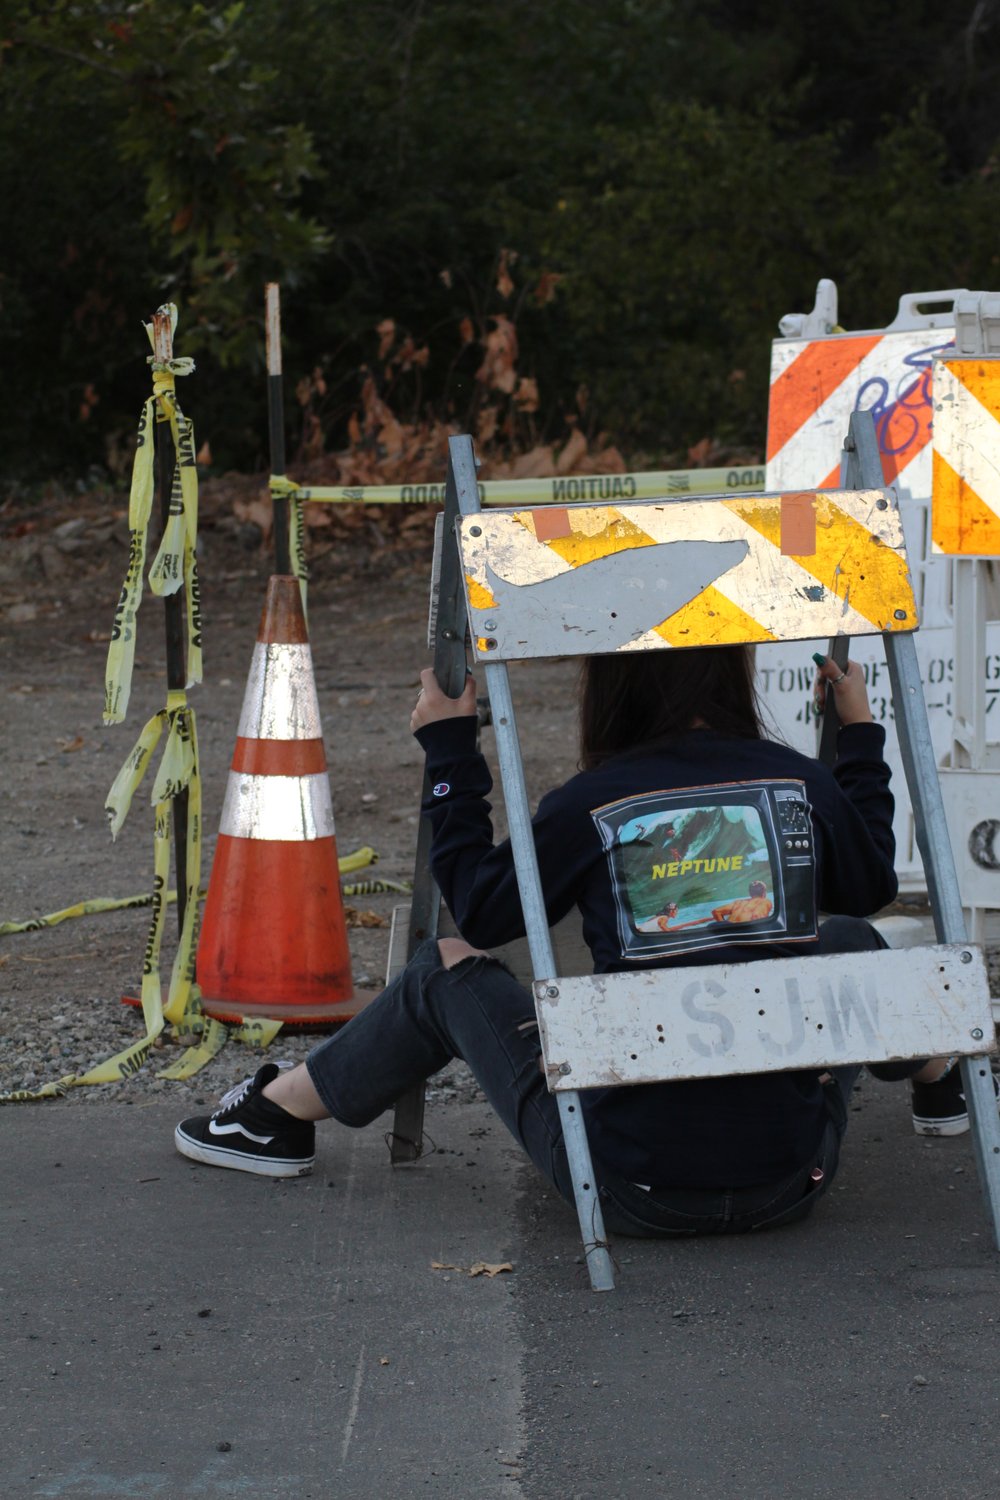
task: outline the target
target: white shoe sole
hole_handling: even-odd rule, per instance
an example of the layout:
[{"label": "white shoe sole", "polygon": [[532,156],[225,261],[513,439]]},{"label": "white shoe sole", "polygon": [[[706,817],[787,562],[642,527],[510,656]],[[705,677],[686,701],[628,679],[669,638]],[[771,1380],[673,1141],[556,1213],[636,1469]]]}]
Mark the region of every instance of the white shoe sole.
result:
[{"label": "white shoe sole", "polygon": [[273,1178],[288,1178],[311,1174],[315,1157],[293,1161],[277,1158],[251,1157],[242,1152],[228,1149],[218,1146],[208,1146],[184,1134],[178,1125],[175,1129],[175,1146],[178,1152],[187,1158],[200,1163],[232,1169]]},{"label": "white shoe sole", "polygon": [[968,1114],[962,1116],[939,1120],[935,1120],[913,1117],[913,1129],[919,1135],[933,1137],[956,1136],[967,1133],[970,1127]]}]

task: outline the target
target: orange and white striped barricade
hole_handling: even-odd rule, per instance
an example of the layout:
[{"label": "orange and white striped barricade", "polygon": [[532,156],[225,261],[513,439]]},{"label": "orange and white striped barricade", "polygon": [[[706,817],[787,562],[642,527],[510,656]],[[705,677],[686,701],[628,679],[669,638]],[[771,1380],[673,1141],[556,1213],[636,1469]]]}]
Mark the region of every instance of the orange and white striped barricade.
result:
[{"label": "orange and white striped barricade", "polygon": [[952,559],[955,572],[953,640],[954,681],[951,743],[944,759],[942,786],[963,897],[970,912],[973,936],[984,937],[986,911],[1000,908],[1000,698],[1000,656],[998,652],[996,569],[992,560],[1000,557],[1000,294],[963,298],[957,306],[956,354],[934,362],[934,424],[932,535],[934,551]]},{"label": "orange and white striped barricade", "polygon": [[952,557],[1000,558],[1000,358],[951,357],[935,360],[933,380],[934,424],[932,514],[932,541],[935,552]]},{"label": "orange and white striped barricade", "polygon": [[204,911],[197,961],[197,976],[205,1012],[224,1022],[265,1015],[294,1025],[346,1020],[355,1012],[350,955],[340,889],[334,818],[311,656],[297,579],[286,575],[271,577],[249,674]]},{"label": "orange and white striped barricade", "polygon": [[[939,759],[947,752],[951,730],[952,640],[951,563],[932,553],[930,529],[934,360],[954,347],[956,310],[970,294],[954,289],[906,294],[900,299],[897,315],[886,329],[845,332],[837,326],[836,287],[821,281],[814,312],[782,319],[783,337],[773,341],[767,441],[767,490],[837,487],[841,473],[841,443],[853,410],[872,412],[885,482],[898,496],[922,627],[917,643],[935,751]],[[829,649],[826,641],[772,647],[757,656],[767,706],[784,738],[808,754],[814,749],[816,726],[812,709],[813,649]],[[895,823],[898,871],[903,889],[923,890],[925,883],[890,705],[889,679],[880,641],[852,642],[852,653],[865,669],[873,713],[887,730],[886,755],[898,790]]]}]

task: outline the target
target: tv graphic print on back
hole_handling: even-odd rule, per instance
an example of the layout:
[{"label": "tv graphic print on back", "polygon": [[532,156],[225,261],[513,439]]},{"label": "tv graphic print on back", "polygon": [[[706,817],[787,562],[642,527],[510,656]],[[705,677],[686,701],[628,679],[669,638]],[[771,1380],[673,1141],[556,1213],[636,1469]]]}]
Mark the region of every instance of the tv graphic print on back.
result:
[{"label": "tv graphic print on back", "polygon": [[610,804],[591,813],[609,858],[623,959],[657,958],[726,944],[802,940],[815,937],[817,931],[813,834],[804,782],[768,780],[649,793]]}]

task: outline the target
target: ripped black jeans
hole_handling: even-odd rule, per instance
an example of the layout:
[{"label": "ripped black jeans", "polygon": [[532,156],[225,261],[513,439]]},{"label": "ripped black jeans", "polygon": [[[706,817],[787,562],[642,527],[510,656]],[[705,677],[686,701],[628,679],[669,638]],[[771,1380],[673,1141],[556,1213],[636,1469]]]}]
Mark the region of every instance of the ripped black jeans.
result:
[{"label": "ripped black jeans", "polygon": [[[343,1028],[316,1047],[306,1060],[310,1076],[328,1112],[339,1122],[356,1128],[370,1123],[406,1092],[459,1057],[468,1064],[495,1111],[541,1172],[570,1205],[574,1200],[557,1101],[548,1089],[540,1067],[540,1050],[533,997],[493,958],[469,957],[450,970],[443,966],[436,941],[426,941],[386,989]],[[711,1190],[659,1189],[650,1194],[594,1161],[607,1227],[620,1234],[648,1237],[741,1232],[785,1223],[805,1216],[832,1182],[847,1121],[847,1104],[859,1067],[836,1068],[826,1089],[828,1124],[814,1160],[778,1182],[750,1187]],[[878,933],[865,921],[832,917],[821,929],[821,952],[862,951],[886,946]]]}]

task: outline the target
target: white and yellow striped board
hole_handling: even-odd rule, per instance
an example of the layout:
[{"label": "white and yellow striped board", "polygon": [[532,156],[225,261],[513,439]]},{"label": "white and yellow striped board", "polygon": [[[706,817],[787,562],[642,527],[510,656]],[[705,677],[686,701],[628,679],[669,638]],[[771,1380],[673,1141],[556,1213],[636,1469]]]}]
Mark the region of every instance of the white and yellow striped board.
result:
[{"label": "white and yellow striped board", "polygon": [[459,538],[475,658],[492,661],[677,647],[787,641],[914,630],[918,624],[898,507],[891,491],[808,491],[788,494],[713,497],[700,500],[651,500],[629,505],[552,507],[482,512],[460,519]]},{"label": "white and yellow striped board", "polygon": [[957,358],[935,360],[933,381],[934,423],[932,508],[932,545],[935,552],[950,556],[993,557],[1000,555],[1000,358]]}]

